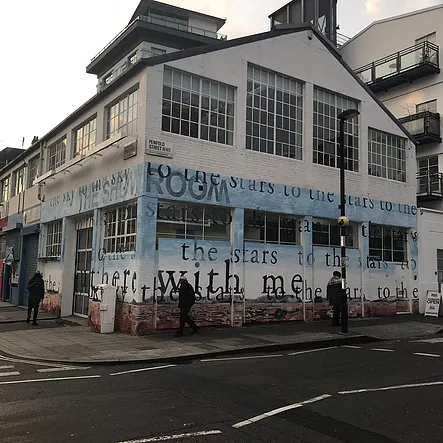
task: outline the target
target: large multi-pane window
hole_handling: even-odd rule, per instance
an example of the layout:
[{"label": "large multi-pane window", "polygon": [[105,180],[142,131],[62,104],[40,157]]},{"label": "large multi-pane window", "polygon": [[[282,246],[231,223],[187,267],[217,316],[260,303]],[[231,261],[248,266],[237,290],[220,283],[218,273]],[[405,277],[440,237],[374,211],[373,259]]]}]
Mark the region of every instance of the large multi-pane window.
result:
[{"label": "large multi-pane window", "polygon": [[230,230],[232,218],[230,209],[216,206],[192,204],[175,201],[160,201],[158,205],[157,222],[157,238],[165,237],[170,238],[192,239],[199,240],[207,240],[230,241]]},{"label": "large multi-pane window", "polygon": [[1,181],[1,201],[2,203],[7,201],[9,198],[9,184],[10,178],[9,176]]},{"label": "large multi-pane window", "polygon": [[302,159],[303,119],[303,84],[297,80],[257,67],[248,65],[247,94],[246,131],[246,149],[296,159]]},{"label": "large multi-pane window", "polygon": [[408,232],[406,228],[370,224],[369,235],[369,253],[370,257],[379,260],[389,262],[405,262],[407,259],[407,238]]},{"label": "large multi-pane window", "polygon": [[62,222],[63,221],[59,220],[46,225],[46,257],[58,257],[61,255],[62,233]]},{"label": "large multi-pane window", "polygon": [[74,131],[74,156],[85,154],[91,149],[95,147],[96,141],[96,118],[91,119],[91,120]]},{"label": "large multi-pane window", "polygon": [[28,167],[28,175],[28,179],[27,187],[29,188],[33,186],[33,182],[36,177],[38,177],[39,168],[40,156],[36,156],[29,160]]},{"label": "large multi-pane window", "polygon": [[53,170],[64,164],[66,159],[66,145],[67,141],[65,136],[64,138],[60,140],[49,146],[48,151],[48,170]]},{"label": "large multi-pane window", "polygon": [[[338,95],[320,88],[314,87],[314,93],[313,162],[322,165],[334,167],[340,167],[340,163],[339,159],[340,155],[339,124],[338,117],[344,110],[351,109],[358,109],[358,102],[349,98]],[[359,172],[359,118],[355,117],[344,122],[345,168],[350,171]]]},{"label": "large multi-pane window", "polygon": [[103,218],[104,228],[103,247],[106,253],[119,253],[129,251],[135,251],[136,247],[137,215],[137,204],[127,204],[129,205],[107,210],[104,214],[104,220]]},{"label": "large multi-pane window", "polygon": [[[318,246],[337,247],[341,246],[341,230],[336,221],[327,219],[316,219],[314,218],[312,222],[312,242],[314,246]],[[345,245],[350,248],[358,248],[358,231],[357,226],[350,224],[344,228]]]},{"label": "large multi-pane window", "polygon": [[139,106],[138,99],[138,88],[129,93],[112,105],[107,110],[107,139],[119,132],[127,134],[137,134],[137,126]]},{"label": "large multi-pane window", "polygon": [[162,130],[164,131],[229,145],[233,145],[234,131],[234,106],[235,88],[210,80],[169,68],[165,67],[164,76],[162,118]]},{"label": "large multi-pane window", "polygon": [[434,192],[439,193],[443,191],[441,174],[439,172],[439,167],[438,156],[434,156],[430,157],[424,158],[418,160],[418,194],[431,194]]},{"label": "large multi-pane window", "polygon": [[15,196],[23,192],[24,188],[24,183],[25,169],[26,168],[22,167],[18,169],[12,174],[12,196]]},{"label": "large multi-pane window", "polygon": [[274,244],[299,244],[299,227],[300,220],[292,215],[264,212],[260,211],[246,210],[244,222],[244,241],[267,243]]},{"label": "large multi-pane window", "polygon": [[402,182],[406,182],[406,144],[405,139],[397,136],[380,131],[369,127],[368,165],[368,173],[373,176],[386,178]]},{"label": "large multi-pane window", "polygon": [[6,244],[5,235],[1,235],[0,238],[0,260],[4,260],[6,255]]}]

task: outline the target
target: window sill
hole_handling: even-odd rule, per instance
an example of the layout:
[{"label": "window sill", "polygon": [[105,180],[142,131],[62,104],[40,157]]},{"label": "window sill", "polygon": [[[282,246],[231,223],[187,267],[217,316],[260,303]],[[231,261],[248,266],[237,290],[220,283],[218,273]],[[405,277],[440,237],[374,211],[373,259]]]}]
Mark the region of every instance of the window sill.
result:
[{"label": "window sill", "polygon": [[224,143],[216,142],[208,140],[203,139],[198,137],[193,137],[185,135],[175,133],[171,132],[167,132],[163,130],[161,130],[161,134],[165,136],[170,136],[184,138],[190,140],[198,140],[198,141],[210,144],[219,146],[223,146],[227,148],[235,148],[235,140],[234,140],[232,145]]},{"label": "window sill", "polygon": [[46,262],[55,261],[61,261],[61,257],[59,256],[53,256],[45,257],[47,256],[42,256],[37,258],[39,259],[37,260]]}]

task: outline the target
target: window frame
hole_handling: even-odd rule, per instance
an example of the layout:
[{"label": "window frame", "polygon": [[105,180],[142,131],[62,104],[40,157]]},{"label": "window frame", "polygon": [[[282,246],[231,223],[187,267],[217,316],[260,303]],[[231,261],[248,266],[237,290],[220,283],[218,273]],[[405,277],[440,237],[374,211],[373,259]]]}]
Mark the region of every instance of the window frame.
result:
[{"label": "window frame", "polygon": [[[48,160],[48,171],[53,171],[61,166],[66,163],[67,140],[67,136],[65,135],[47,147],[48,156],[47,154]],[[57,157],[60,156],[59,162],[57,162]],[[52,163],[52,159],[54,159],[53,166]]]},{"label": "window frame", "polygon": [[[97,115],[95,115],[90,118],[80,125],[73,129],[73,158],[80,155],[85,155],[92,149],[96,146],[97,142]],[[79,144],[80,139],[82,145],[81,149],[77,149]],[[85,140],[87,137],[87,144],[85,144]],[[78,136],[81,130],[81,137]],[[89,132],[84,132],[86,128]]]},{"label": "window frame", "polygon": [[231,85],[180,70],[165,65],[163,77],[162,114],[161,130],[165,133],[188,137],[228,146],[234,146],[235,130],[236,96],[236,88]]},{"label": "window frame", "polygon": [[[109,254],[131,252],[136,252],[137,234],[137,202],[126,202],[126,204],[103,209],[103,220],[104,226],[102,238],[102,245],[104,254]],[[121,241],[123,241],[123,249],[121,249]],[[118,231],[123,227],[124,232]]]},{"label": "window frame", "polygon": [[[256,152],[264,153],[294,160],[303,160],[303,153],[305,121],[305,82],[290,76],[253,64],[248,64],[246,100],[246,150]],[[255,93],[259,89],[259,94]]]},{"label": "window frame", "polygon": [[52,258],[56,258],[61,257],[61,252],[63,229],[63,224],[62,220],[57,220],[46,224],[45,229],[45,257]]},{"label": "window frame", "polygon": [[22,193],[25,189],[25,166],[23,165],[15,170],[12,174],[12,178],[11,197],[17,196],[18,195]]},{"label": "window frame", "polygon": [[[370,223],[369,228],[369,258],[374,258],[384,262],[399,263],[403,263],[407,262],[408,252],[407,238],[408,234],[408,228],[385,225],[374,224]],[[394,236],[399,232],[401,233],[403,240],[395,240],[403,242],[403,249],[394,249]],[[391,248],[385,248],[385,238],[389,236],[391,239]],[[395,254],[402,252],[403,254],[402,260],[394,260]],[[381,248],[377,247],[374,247],[374,243],[370,244],[376,240],[375,239],[381,240]],[[374,231],[381,231],[381,236],[374,237]],[[378,254],[374,253],[376,251],[381,251],[381,258],[378,258]],[[384,255],[386,250],[386,253],[391,253],[391,260],[387,254]],[[389,232],[391,234],[385,236],[385,232]]]},{"label": "window frame", "polygon": [[[10,196],[11,188],[10,190],[11,180],[11,175],[6,176],[1,182],[1,193],[0,197],[1,199],[1,203],[3,203],[9,200]],[[5,193],[5,188],[6,190],[6,196]],[[5,185],[6,182],[6,187]]]},{"label": "window frame", "polygon": [[[186,240],[209,241],[222,241],[231,242],[232,235],[231,228],[233,216],[232,212],[232,208],[223,206],[210,205],[199,203],[180,201],[159,200],[157,208],[157,219],[156,223],[157,229],[157,249],[159,238],[174,238]],[[212,222],[215,225],[224,226],[226,236],[219,235],[211,234],[207,234],[205,227]],[[174,236],[168,235],[170,232],[163,231],[167,225],[183,226],[183,233],[176,232]],[[202,230],[196,234],[188,234],[188,229],[191,225]],[[220,215],[228,212],[229,216],[227,221],[222,222]],[[165,210],[166,217],[161,217],[162,209]],[[213,215],[207,217],[208,213]],[[217,216],[219,220],[215,220]]]},{"label": "window frame", "polygon": [[[249,242],[267,244],[293,246],[301,246],[301,238],[300,227],[301,217],[291,214],[279,213],[275,213],[267,211],[245,210],[244,221],[244,242]],[[278,239],[275,241],[268,241],[268,237],[270,229],[268,222],[268,218],[275,218],[272,222],[274,225],[276,217],[278,217],[277,225]],[[247,228],[260,229],[260,239],[248,238]],[[290,232],[294,231],[295,241],[282,241],[282,231]],[[247,216],[252,213],[254,221],[258,219],[263,221],[263,224],[251,226],[249,226]],[[282,224],[285,220],[290,222],[294,225],[292,229],[285,229]]]},{"label": "window frame", "polygon": [[[119,132],[123,132],[128,135],[138,135],[139,107],[139,84],[131,88],[117,99],[106,106],[106,139],[108,139]],[[129,120],[129,116],[131,116],[131,120]],[[131,128],[132,132],[128,129]]]},{"label": "window frame", "polygon": [[[368,129],[368,175],[401,183],[407,183],[407,142],[406,138],[370,127]],[[397,167],[400,163],[404,168],[399,170],[389,166],[389,160],[391,160],[391,165],[397,162]],[[397,151],[404,154],[402,158],[394,157],[393,154],[387,155],[392,152]],[[398,141],[398,145],[392,144],[388,145],[389,139]],[[374,162],[374,158],[380,160],[378,164]],[[389,173],[395,174],[397,178],[393,178]]]},{"label": "window frame", "polygon": [[[420,103],[416,104],[416,113],[426,112],[428,111],[433,113],[437,113],[438,112],[437,103],[437,99],[432,99],[434,100],[430,100]],[[435,109],[429,109],[429,105],[431,104],[435,105]],[[424,109],[419,109],[422,107],[424,107]]]},{"label": "window frame", "polygon": [[[345,110],[350,108],[359,110],[360,106],[360,101],[356,99],[334,92],[322,87],[314,86],[313,107],[313,154],[312,158],[313,164],[317,165],[340,168],[340,130],[338,116]],[[361,159],[361,128],[360,115],[344,122],[345,142],[345,169],[350,172],[360,173]],[[330,109],[334,111],[333,115],[322,111]],[[329,148],[333,147],[333,153],[327,152]],[[351,151],[354,155],[352,157],[348,156]]]},{"label": "window frame", "polygon": [[[32,187],[33,187],[33,180],[39,176],[40,162],[40,155],[36,155],[28,161],[27,174],[27,187],[28,189]],[[31,173],[31,171],[34,171],[35,169],[35,173]]]},{"label": "window frame", "polygon": [[[336,220],[324,218],[314,217],[312,220],[312,245],[318,247],[336,248],[341,246],[341,232]],[[346,248],[351,249],[359,249],[359,225],[356,223],[352,223],[344,228],[345,232]],[[327,245],[325,242],[321,243],[316,241],[315,236],[316,233],[325,234],[325,232],[316,232],[316,227],[320,226],[327,226],[327,230],[328,240]],[[334,244],[332,240],[334,235],[336,236],[338,241]],[[333,235],[332,228],[337,229],[337,232]]]}]

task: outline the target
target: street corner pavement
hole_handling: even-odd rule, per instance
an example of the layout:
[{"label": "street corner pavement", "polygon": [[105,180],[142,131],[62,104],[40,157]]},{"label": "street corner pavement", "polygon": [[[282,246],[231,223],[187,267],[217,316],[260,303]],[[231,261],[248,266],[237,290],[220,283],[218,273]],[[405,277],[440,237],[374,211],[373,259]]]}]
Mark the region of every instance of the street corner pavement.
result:
[{"label": "street corner pavement", "polygon": [[42,321],[37,328],[25,323],[0,324],[0,349],[3,354],[24,358],[63,363],[92,364],[100,364],[142,362],[167,362],[188,361],[201,358],[257,352],[270,352],[295,349],[299,350],[364,343],[386,340],[412,339],[431,336],[443,331],[443,323],[421,318],[392,317],[387,319],[363,319],[351,321],[349,334],[340,334],[340,328],[331,327],[329,322],[297,323],[283,323],[271,325],[256,325],[239,328],[202,328],[198,334],[193,336],[187,331],[183,337],[178,338],[170,331],[139,337],[135,337],[121,333],[103,334],[93,333],[88,326],[73,326],[70,322],[50,320]]}]

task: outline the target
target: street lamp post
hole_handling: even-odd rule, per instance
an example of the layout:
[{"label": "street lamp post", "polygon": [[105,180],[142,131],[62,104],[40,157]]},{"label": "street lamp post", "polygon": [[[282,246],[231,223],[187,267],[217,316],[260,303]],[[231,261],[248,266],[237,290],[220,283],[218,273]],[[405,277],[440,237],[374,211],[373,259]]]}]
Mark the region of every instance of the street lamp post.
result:
[{"label": "street lamp post", "polygon": [[[354,109],[349,109],[344,111],[338,116],[340,133],[340,212],[341,218],[344,222],[346,216],[345,199],[345,145],[344,141],[345,135],[345,121],[355,118],[360,114],[358,110]],[[348,303],[346,293],[346,242],[345,233],[346,225],[343,223],[341,227],[341,267],[342,289],[341,320],[341,333],[348,333]]]}]

